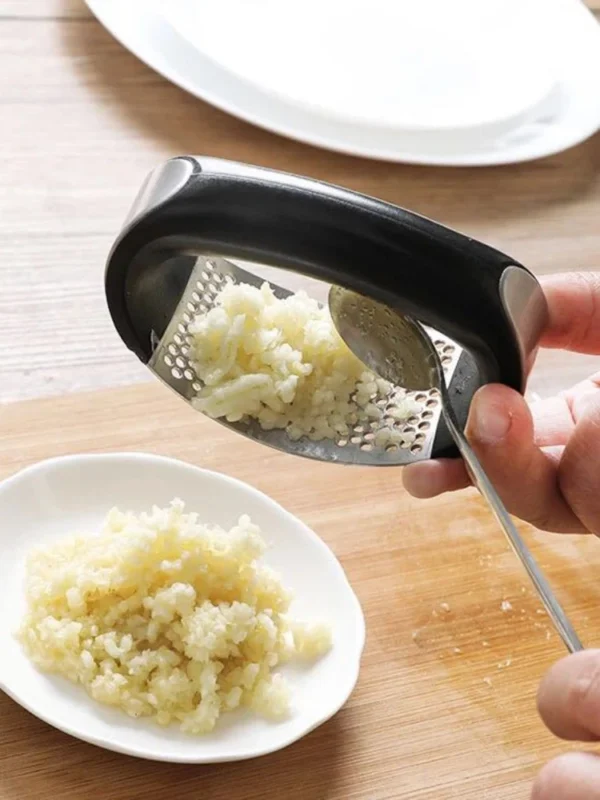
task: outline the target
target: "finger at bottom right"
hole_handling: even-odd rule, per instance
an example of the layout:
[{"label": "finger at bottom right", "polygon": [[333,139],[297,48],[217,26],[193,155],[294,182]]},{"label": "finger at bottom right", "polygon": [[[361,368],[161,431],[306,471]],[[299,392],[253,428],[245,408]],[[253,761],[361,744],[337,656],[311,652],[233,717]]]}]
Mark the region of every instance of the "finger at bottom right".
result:
[{"label": "finger at bottom right", "polygon": [[535,780],[530,800],[600,800],[600,758],[593,753],[574,752],[562,755],[546,764],[542,769]]}]

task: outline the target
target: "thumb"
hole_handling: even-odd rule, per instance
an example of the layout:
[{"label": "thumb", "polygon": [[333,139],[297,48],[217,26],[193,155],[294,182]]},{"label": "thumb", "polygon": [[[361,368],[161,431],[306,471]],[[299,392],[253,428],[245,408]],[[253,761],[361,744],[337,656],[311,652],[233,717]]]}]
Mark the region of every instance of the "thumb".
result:
[{"label": "thumb", "polygon": [[540,528],[555,531],[582,531],[582,524],[572,512],[559,489],[556,462],[535,444],[533,422],[530,410],[522,396],[510,388],[500,385],[487,385],[478,391],[473,399],[466,431],[468,439],[491,481],[510,513],[514,514]]}]

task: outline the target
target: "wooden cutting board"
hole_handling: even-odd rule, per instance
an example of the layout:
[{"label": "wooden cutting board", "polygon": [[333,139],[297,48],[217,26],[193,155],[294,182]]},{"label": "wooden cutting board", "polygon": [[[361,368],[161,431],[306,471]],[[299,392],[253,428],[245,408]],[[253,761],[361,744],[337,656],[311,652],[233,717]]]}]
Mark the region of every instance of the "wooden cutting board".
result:
[{"label": "wooden cutting board", "polygon": [[[347,706],[331,722],[283,752],[250,762],[210,767],[157,764],[117,755],[74,740],[39,721],[4,696],[0,696],[0,800],[25,800],[42,796],[72,800],[91,797],[106,800],[256,800],[271,797],[289,800],[488,799],[528,798],[531,780],[542,763],[565,748],[544,730],[536,714],[535,693],[541,675],[564,651],[488,511],[472,490],[426,503],[412,500],[402,490],[399,470],[367,469],[318,464],[280,454],[246,440],[201,417],[159,385],[153,385],[5,406],[0,411],[0,474],[2,478],[37,460],[68,453],[140,450],[173,456],[241,478],[267,493],[315,529],[338,555],[364,607],[368,638],[359,685]],[[600,641],[596,610],[600,604],[600,544],[591,537],[552,537],[529,530],[525,532],[587,645]]]}]

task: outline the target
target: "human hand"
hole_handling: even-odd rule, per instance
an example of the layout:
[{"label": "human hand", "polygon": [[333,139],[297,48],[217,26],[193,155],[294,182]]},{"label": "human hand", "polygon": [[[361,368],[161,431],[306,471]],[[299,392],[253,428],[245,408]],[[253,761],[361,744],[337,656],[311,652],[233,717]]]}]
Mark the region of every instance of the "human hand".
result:
[{"label": "human hand", "polygon": [[[474,396],[466,429],[467,437],[509,512],[543,530],[578,533],[589,532],[600,534],[600,372],[557,396],[528,405],[519,393],[500,385],[486,385]],[[566,273],[545,278],[542,282],[549,308],[549,323],[540,343],[544,347],[600,355],[600,273]],[[464,488],[471,483],[461,459],[426,461],[407,466],[403,471],[404,486],[414,497],[427,498]]]},{"label": "human hand", "polygon": [[[585,650],[558,661],[549,671],[542,682],[538,694],[538,706],[540,714],[548,728],[558,736],[569,741],[592,742],[600,740],[600,650]],[[560,756],[544,766],[535,780],[531,800],[600,800],[600,757],[591,753],[571,752]]]}]

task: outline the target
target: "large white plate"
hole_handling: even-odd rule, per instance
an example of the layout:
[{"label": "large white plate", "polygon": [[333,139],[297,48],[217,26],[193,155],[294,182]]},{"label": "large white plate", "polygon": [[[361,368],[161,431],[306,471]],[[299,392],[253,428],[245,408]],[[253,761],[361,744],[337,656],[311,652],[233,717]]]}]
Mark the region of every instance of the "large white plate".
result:
[{"label": "large white plate", "polygon": [[177,32],[197,49],[245,81],[283,101],[349,125],[359,124],[417,132],[436,131],[448,136],[492,137],[530,119],[556,84],[553,43],[550,35],[540,35],[548,15],[539,13],[549,0],[419,0],[306,0],[282,3],[278,0],[169,0],[160,9]]},{"label": "large white plate", "polygon": [[[471,137],[453,136],[430,130],[405,130],[387,126],[376,126],[360,119],[348,120],[337,114],[327,115],[294,99],[289,100],[246,79],[196,47],[170,24],[164,14],[166,6],[146,0],[87,0],[88,6],[107,29],[127,48],[155,70],[185,90],[225,111],[256,125],[303,142],[350,154],[400,162],[457,166],[514,163],[547,156],[580,143],[600,129],[600,26],[579,0],[549,0],[543,26],[544,35],[560,38],[561,45],[554,52],[557,87],[534,122],[518,126],[492,143],[486,138],[477,145]],[[506,48],[506,60],[512,57],[510,41]]]},{"label": "large white plate", "polygon": [[[333,716],[345,704],[357,681],[365,634],[363,613],[338,561],[326,545],[309,528],[262,493],[234,479],[170,459],[144,454],[108,454],[57,458],[29,468],[0,484],[0,551],[0,639],[4,645],[0,667],[0,688],[31,712],[57,728],[83,740],[108,749],[153,760],[190,763],[235,761],[264,755],[291,744]],[[283,667],[291,686],[294,709],[290,717],[276,724],[242,711],[224,717],[213,732],[204,736],[185,735],[176,728],[162,728],[145,719],[132,720],[123,713],[92,701],[83,689],[62,678],[41,673],[28,660],[14,636],[25,609],[23,582],[26,555],[31,549],[73,533],[97,530],[112,506],[139,512],[156,505],[165,506],[178,496],[190,511],[198,511],[203,521],[230,529],[244,513],[260,526],[270,548],[265,561],[282,575],[283,582],[295,592],[291,613],[300,620],[326,620],[332,627],[334,646],[322,659],[306,668]]]}]

